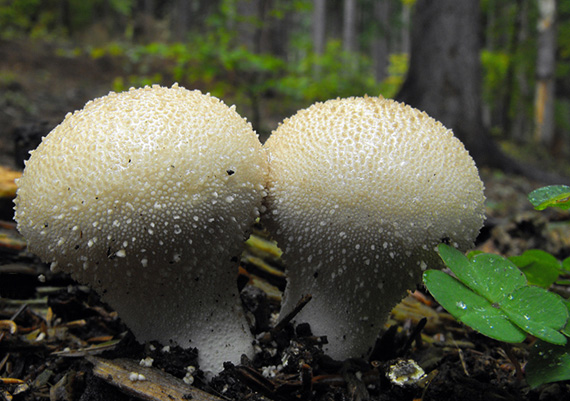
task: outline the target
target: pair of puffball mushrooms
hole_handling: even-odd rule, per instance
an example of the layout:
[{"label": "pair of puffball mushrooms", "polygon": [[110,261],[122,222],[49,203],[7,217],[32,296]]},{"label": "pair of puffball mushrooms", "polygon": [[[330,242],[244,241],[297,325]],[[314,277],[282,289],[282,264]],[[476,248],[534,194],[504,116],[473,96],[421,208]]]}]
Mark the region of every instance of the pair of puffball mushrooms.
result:
[{"label": "pair of puffball mushrooms", "polygon": [[44,139],[28,160],[17,191],[15,219],[31,250],[58,271],[63,271],[95,289],[131,329],[139,341],[153,340],[198,348],[200,368],[214,375],[222,370],[224,361],[239,363],[242,354],[253,356],[253,338],[240,303],[236,282],[238,258],[249,229],[259,215],[282,249],[289,279],[281,313],[290,312],[305,293],[314,297],[295,318],[296,322],[309,322],[314,334],[329,338],[324,350],[335,359],[367,356],[392,307],[419,281],[423,269],[438,258],[434,247],[445,238],[461,249],[471,246],[484,221],[484,193],[476,166],[460,141],[443,125],[416,109],[381,97],[347,98],[317,103],[282,122],[263,146],[249,123],[234,110],[213,96],[174,85],[170,88],[155,86],[115,93],[88,102],[82,110],[72,113]]}]

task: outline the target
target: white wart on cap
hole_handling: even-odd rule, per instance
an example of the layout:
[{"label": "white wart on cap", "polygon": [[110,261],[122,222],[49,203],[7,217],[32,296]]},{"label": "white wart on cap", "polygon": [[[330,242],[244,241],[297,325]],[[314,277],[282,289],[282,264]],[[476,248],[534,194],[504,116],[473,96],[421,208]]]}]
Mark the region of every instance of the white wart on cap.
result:
[{"label": "white wart on cap", "polygon": [[289,313],[305,293],[314,297],[297,316],[296,322],[309,322],[315,335],[328,337],[327,354],[338,359],[367,356],[390,311],[421,279],[421,271],[438,258],[434,247],[444,239],[464,250],[472,245],[484,221],[484,188],[472,159],[460,141],[440,123],[416,109],[384,98],[364,97],[331,100],[315,104],[284,121],[263,146],[268,152],[270,171],[266,212],[262,218],[282,249],[290,277],[281,313]]},{"label": "white wart on cap", "polygon": [[71,274],[78,281],[89,285],[102,295],[102,299],[114,308],[140,341],[152,340],[198,348],[201,369],[215,373],[220,372],[224,361],[239,363],[241,354],[252,354],[252,337],[243,313],[237,288],[237,260],[249,228],[259,214],[267,176],[267,163],[259,141],[250,124],[232,108],[214,97],[179,87],[165,88],[157,85],[108,95],[88,102],[83,109],[67,116],[32,153],[18,186],[15,217],[20,231],[28,239],[29,249],[57,269]]}]

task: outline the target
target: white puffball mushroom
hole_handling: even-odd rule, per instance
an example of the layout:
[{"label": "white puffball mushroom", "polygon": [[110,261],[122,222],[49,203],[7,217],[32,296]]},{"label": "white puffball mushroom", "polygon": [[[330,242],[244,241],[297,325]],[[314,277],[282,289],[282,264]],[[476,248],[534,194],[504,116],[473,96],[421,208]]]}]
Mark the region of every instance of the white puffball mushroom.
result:
[{"label": "white puffball mushroom", "polygon": [[15,217],[19,229],[28,241],[29,249],[47,262],[52,262],[52,269],[70,273],[73,278],[94,288],[119,315],[140,341],[156,340],[162,343],[198,348],[200,365],[204,371],[216,373],[222,370],[224,361],[239,363],[242,354],[253,355],[253,338],[243,312],[237,287],[237,260],[250,227],[259,215],[267,177],[267,161],[257,136],[249,123],[234,110],[212,95],[185,89],[175,84],[172,88],[153,86],[108,95],[88,102],[82,110],[68,114],[63,122],[53,130],[31,154],[18,185]]},{"label": "white puffball mushroom", "polygon": [[463,250],[472,245],[484,221],[484,188],[474,162],[460,141],[444,126],[424,113],[403,104],[380,97],[354,97],[317,103],[287,119],[274,131],[263,147],[268,151],[270,173],[265,212],[261,218],[282,249],[289,279],[281,313],[289,313],[304,295],[311,294],[313,298],[296,317],[294,321],[310,323],[313,334],[329,338],[325,350],[332,358],[364,357],[369,353],[390,311],[421,279],[422,270],[437,260],[436,245],[446,239]]}]

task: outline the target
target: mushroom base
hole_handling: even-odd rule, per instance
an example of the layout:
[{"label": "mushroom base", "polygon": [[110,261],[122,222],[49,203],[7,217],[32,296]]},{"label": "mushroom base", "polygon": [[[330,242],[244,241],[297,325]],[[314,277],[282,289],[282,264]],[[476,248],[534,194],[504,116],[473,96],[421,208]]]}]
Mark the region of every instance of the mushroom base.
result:
[{"label": "mushroom base", "polygon": [[[388,317],[392,308],[405,297],[407,290],[412,289],[421,281],[422,268],[434,260],[435,252],[428,252],[422,249],[416,251],[414,261],[407,255],[393,253],[389,248],[376,252],[367,252],[366,249],[377,249],[378,245],[364,241],[360,245],[358,250],[352,251],[346,250],[347,244],[340,245],[337,253],[344,257],[326,262],[313,263],[307,262],[315,258],[310,248],[294,247],[288,248],[290,260],[305,262],[288,267],[288,276],[289,280],[281,313],[285,314],[291,311],[304,295],[311,294],[312,299],[295,318],[296,323],[309,323],[314,335],[327,337],[328,343],[323,347],[325,352],[334,359],[341,360],[353,357],[365,357],[371,352],[376,339]],[[322,254],[330,254],[330,249]]]},{"label": "mushroom base", "polygon": [[[197,348],[200,368],[208,375],[216,374],[223,370],[223,363],[229,361],[239,365],[243,353],[252,358],[254,340],[244,314],[235,278],[236,274],[235,263],[230,262],[224,267],[220,267],[219,272],[209,271],[196,272],[196,268],[190,269],[178,264],[152,272],[150,279],[139,278],[136,292],[115,284],[128,282],[125,269],[117,269],[113,278],[108,273],[98,278],[108,290],[100,292],[103,300],[116,310],[119,316],[131,330],[139,342],[156,341],[165,345],[178,345],[184,348]],[[213,260],[203,260],[203,266],[208,267],[221,262]]]}]

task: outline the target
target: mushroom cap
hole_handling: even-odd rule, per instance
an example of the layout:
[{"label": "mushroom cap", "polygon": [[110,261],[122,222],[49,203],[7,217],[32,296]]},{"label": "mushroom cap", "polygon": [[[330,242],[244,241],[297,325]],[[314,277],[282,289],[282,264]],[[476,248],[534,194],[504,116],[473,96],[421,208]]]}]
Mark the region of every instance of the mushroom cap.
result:
[{"label": "mushroom cap", "polygon": [[315,335],[328,335],[330,356],[340,358],[361,356],[367,353],[392,307],[420,280],[422,269],[437,261],[436,245],[445,239],[462,249],[472,245],[484,221],[484,188],[474,162],[460,141],[444,126],[424,113],[403,104],[380,97],[354,97],[317,103],[287,119],[274,131],[263,147],[268,151],[270,173],[266,203],[267,210],[262,219],[281,247],[288,267],[289,282],[282,311],[288,313],[303,295],[310,293],[314,298],[297,316],[297,322],[309,321]]},{"label": "mushroom cap", "polygon": [[[174,341],[184,347],[198,346],[200,355],[215,359],[214,371],[221,370],[221,362],[232,359],[237,363],[242,352],[251,353],[251,336],[239,305],[236,261],[251,225],[258,216],[265,190],[267,163],[259,141],[250,124],[235,111],[216,98],[198,91],[189,91],[175,84],[172,88],[153,86],[108,95],[88,102],[83,109],[67,115],[64,121],[51,132],[33,152],[18,183],[15,218],[19,229],[28,241],[29,249],[57,269],[70,273],[73,278],[94,288],[119,314],[140,340]],[[226,345],[239,342],[242,348],[232,352]],[[221,312],[212,313],[210,303],[218,303]],[[229,336],[238,337],[238,331],[246,337],[245,342]]]}]

